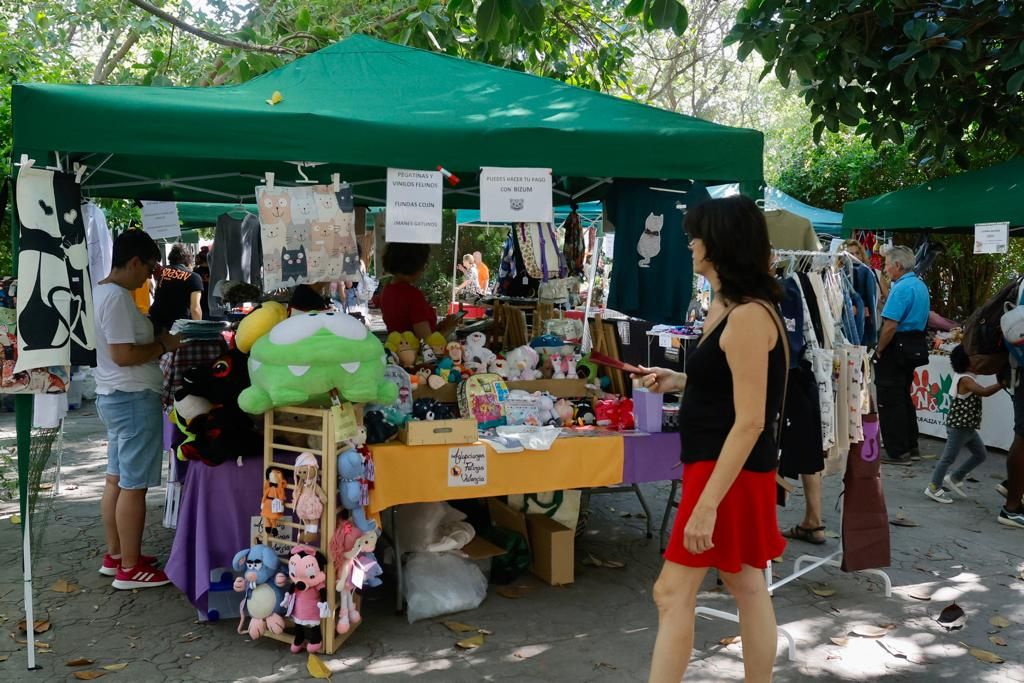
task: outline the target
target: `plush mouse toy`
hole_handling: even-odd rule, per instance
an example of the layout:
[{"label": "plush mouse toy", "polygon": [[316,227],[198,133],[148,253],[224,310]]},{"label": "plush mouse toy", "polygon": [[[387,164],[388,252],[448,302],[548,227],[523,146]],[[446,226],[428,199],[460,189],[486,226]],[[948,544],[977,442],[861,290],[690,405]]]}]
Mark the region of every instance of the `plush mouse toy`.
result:
[{"label": "plush mouse toy", "polygon": [[327,600],[327,561],[324,555],[310,546],[300,545],[292,549],[288,563],[289,577],[292,583],[281,605],[287,608],[286,615],[293,618],[295,634],[291,649],[291,653],[299,653],[304,649],[311,654],[322,650],[321,619],[332,617]]},{"label": "plush mouse toy", "polygon": [[[286,575],[278,570],[279,561],[276,555],[267,545],[257,545],[238,552],[232,562],[232,568],[243,575],[236,578],[232,588],[237,592],[245,592],[240,607],[241,618],[237,630],[239,634],[246,633],[254,640],[258,639],[268,630],[275,634],[281,634],[284,630],[285,624],[283,616],[286,610],[280,606],[285,594]],[[246,615],[250,617],[249,629],[243,629]]]}]

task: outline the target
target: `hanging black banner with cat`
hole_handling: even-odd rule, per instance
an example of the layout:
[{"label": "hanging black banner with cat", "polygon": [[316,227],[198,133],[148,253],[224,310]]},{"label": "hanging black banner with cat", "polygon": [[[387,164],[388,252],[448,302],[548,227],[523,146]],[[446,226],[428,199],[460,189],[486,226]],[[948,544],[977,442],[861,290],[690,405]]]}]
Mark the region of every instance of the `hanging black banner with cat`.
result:
[{"label": "hanging black banner with cat", "polygon": [[93,307],[85,229],[81,209],[80,189],[73,176],[35,168],[21,170],[16,183],[16,204],[20,227],[19,278],[20,291],[17,302],[18,372],[42,367],[76,365],[95,365]]}]

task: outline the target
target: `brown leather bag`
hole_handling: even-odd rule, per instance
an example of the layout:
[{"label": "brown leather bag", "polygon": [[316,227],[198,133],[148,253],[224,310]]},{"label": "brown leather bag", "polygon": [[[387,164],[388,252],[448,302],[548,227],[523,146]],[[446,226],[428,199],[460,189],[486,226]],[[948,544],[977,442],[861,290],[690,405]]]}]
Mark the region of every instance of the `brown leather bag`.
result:
[{"label": "brown leather bag", "polygon": [[842,530],[843,555],[841,569],[848,572],[891,566],[890,531],[880,472],[880,443],[878,415],[873,413],[862,417],[865,438],[863,442],[851,446],[849,453],[844,481]]}]

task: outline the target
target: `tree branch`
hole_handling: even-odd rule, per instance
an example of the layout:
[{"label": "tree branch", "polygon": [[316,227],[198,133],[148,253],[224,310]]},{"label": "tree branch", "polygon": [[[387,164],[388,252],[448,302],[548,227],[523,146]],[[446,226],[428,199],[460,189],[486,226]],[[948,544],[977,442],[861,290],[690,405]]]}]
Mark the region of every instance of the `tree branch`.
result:
[{"label": "tree branch", "polygon": [[141,36],[138,32],[132,29],[127,36],[124,42],[118,50],[106,63],[97,83],[103,83],[109,78],[113,71],[124,58],[134,45],[137,43]]},{"label": "tree branch", "polygon": [[102,82],[102,75],[105,69],[107,61],[117,41],[121,36],[123,29],[119,28],[111,35],[99,57],[96,64],[92,80],[92,84],[98,84]]},{"label": "tree branch", "polygon": [[191,25],[157,7],[146,0],[128,0],[129,2],[143,10],[184,31],[209,42],[229,48],[252,52],[260,52],[274,54],[282,54],[297,55],[302,54],[297,50],[279,45],[260,45],[232,39],[222,35],[214,34]]}]

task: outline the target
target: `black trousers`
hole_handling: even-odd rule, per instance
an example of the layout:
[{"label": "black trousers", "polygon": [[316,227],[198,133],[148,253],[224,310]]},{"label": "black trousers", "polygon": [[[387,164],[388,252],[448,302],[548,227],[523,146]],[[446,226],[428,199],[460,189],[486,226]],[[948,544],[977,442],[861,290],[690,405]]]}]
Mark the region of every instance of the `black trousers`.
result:
[{"label": "black trousers", "polygon": [[890,348],[876,364],[876,383],[881,436],[887,453],[891,458],[909,455],[910,451],[918,448],[918,426],[916,412],[911,396],[911,392],[915,369],[905,363],[896,349]]}]

